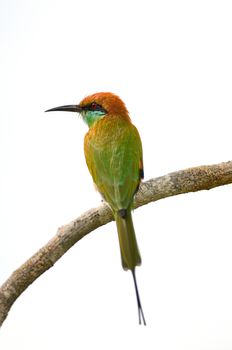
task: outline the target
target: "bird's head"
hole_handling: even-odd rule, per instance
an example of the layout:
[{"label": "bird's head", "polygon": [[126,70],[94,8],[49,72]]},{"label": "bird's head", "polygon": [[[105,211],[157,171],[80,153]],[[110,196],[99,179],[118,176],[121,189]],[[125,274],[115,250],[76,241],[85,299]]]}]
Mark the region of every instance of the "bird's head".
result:
[{"label": "bird's head", "polygon": [[128,112],[125,105],[121,99],[116,95],[112,93],[108,92],[100,92],[86,97],[77,105],[67,105],[53,108],[46,111],[46,112],[53,111],[68,111],[80,113],[83,119],[88,125],[90,127],[98,120],[105,116],[120,116],[129,119]]}]

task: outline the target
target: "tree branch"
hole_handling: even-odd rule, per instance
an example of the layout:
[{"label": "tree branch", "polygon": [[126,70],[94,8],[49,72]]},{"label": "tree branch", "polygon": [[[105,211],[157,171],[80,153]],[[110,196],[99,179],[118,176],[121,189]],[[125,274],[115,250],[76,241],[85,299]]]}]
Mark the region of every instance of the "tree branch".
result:
[{"label": "tree branch", "polygon": [[[25,289],[47,270],[53,266],[58,259],[64,255],[66,251],[87,234],[99,227],[113,220],[113,216],[108,206],[104,203],[97,208],[91,209],[70,223],[59,228],[57,234],[43,247],[13,273],[5,283],[0,287],[0,327],[5,320],[12,305]],[[211,189],[220,186],[232,183],[232,161],[208,166],[201,166],[187,169],[171,173],[142,183],[138,192],[135,197],[134,206],[136,208],[160,199],[185,193]]]}]

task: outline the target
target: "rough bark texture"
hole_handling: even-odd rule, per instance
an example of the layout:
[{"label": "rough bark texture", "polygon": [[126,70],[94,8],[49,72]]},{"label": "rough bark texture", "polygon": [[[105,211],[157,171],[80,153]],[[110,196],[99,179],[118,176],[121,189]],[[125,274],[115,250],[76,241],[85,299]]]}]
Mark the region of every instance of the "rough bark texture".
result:
[{"label": "rough bark texture", "polygon": [[[5,320],[12,305],[25,289],[47,270],[52,267],[55,263],[66,251],[87,234],[99,227],[113,220],[112,213],[107,205],[104,203],[97,208],[91,209],[72,222],[59,228],[57,234],[43,247],[13,273],[5,283],[0,287],[0,327]],[[164,198],[180,194],[202,190],[208,190],[220,186],[232,183],[232,161],[229,162],[206,166],[195,167],[171,173],[148,181],[141,184],[140,189],[136,195],[134,207],[136,208],[154,201]]]}]

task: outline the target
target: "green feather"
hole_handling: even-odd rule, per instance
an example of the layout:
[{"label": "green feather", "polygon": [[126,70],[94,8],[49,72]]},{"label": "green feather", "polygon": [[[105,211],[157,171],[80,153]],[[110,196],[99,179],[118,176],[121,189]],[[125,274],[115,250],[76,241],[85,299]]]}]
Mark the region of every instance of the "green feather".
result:
[{"label": "green feather", "polygon": [[[85,153],[87,165],[95,183],[99,191],[111,207],[114,213],[117,225],[123,268],[132,270],[137,265],[141,264],[141,259],[137,245],[130,211],[132,206],[133,198],[140,181],[140,172],[139,167],[142,160],[142,147],[140,138],[137,129],[130,121],[123,118],[110,116],[105,116],[96,122],[89,130],[85,138]],[[127,209],[127,215],[126,219],[121,218],[118,212],[121,209]]]},{"label": "green feather", "polygon": [[115,213],[115,218],[117,226],[119,241],[121,256],[122,265],[125,270],[129,269],[132,270],[137,266],[141,264],[141,258],[138,247],[132,220],[131,211],[129,208],[127,211],[126,217],[122,218],[118,212]]}]

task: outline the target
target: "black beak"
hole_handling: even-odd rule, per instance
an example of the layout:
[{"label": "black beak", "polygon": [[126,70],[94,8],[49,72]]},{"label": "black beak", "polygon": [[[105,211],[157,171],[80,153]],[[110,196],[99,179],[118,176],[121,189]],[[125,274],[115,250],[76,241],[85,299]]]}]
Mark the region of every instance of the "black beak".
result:
[{"label": "black beak", "polygon": [[57,107],[50,109],[49,109],[44,112],[57,111],[64,111],[75,112],[80,113],[82,111],[82,107],[78,105],[66,105],[58,107]]}]

